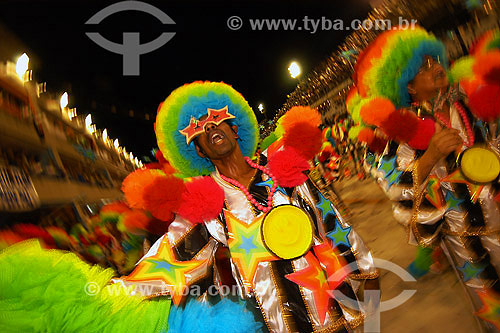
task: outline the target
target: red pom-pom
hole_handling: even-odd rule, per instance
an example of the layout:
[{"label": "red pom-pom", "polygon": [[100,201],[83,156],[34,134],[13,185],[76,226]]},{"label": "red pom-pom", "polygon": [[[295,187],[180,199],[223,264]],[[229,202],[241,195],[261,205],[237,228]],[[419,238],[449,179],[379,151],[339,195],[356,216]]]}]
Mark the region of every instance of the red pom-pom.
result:
[{"label": "red pom-pom", "polygon": [[303,184],[308,178],[303,172],[309,169],[309,164],[307,160],[292,148],[286,148],[277,152],[272,156],[270,157],[268,165],[270,170],[276,178],[280,186],[293,187]]},{"label": "red pom-pom", "polygon": [[388,118],[384,121],[382,123],[380,127],[389,138],[399,141],[407,142],[413,138],[416,132],[418,124],[418,117],[412,112],[404,109],[400,109],[390,114]]},{"label": "red pom-pom", "polygon": [[159,177],[152,182],[152,183],[145,187],[143,196],[145,207],[154,217],[160,220],[167,221],[172,220],[175,211],[177,211],[180,205],[182,193],[185,189],[183,180],[176,177],[171,176],[169,177]]},{"label": "red pom-pom", "polygon": [[435,121],[429,117],[425,119],[419,119],[418,122],[417,130],[415,133],[414,137],[409,140],[408,143],[412,148],[420,150],[426,150],[428,147],[430,141],[435,132]]},{"label": "red pom-pom", "polygon": [[178,214],[187,220],[192,223],[201,223],[216,218],[221,212],[223,208],[225,195],[223,189],[210,177],[206,176],[204,177],[196,178],[189,182],[185,183],[185,190],[182,195],[182,201],[178,210]]},{"label": "red pom-pom", "polygon": [[364,123],[377,126],[381,126],[382,123],[387,120],[390,115],[395,112],[395,107],[392,102],[388,99],[384,98],[375,98],[369,101],[361,107],[360,111],[360,115]]},{"label": "red pom-pom", "polygon": [[157,150],[155,154],[155,157],[160,164],[164,164],[169,162],[164,158],[164,156],[160,150]]},{"label": "red pom-pom", "polygon": [[148,163],[144,165],[144,168],[147,169],[162,169],[162,165],[159,163],[154,162],[152,163]]},{"label": "red pom-pom", "polygon": [[162,221],[157,219],[153,219],[151,220],[150,220],[146,227],[146,230],[151,234],[160,236],[168,232],[168,228],[171,223],[173,219],[169,221]]},{"label": "red pom-pom", "polygon": [[368,128],[365,128],[361,130],[358,135],[358,141],[361,142],[367,143],[369,145],[374,139],[375,136],[374,131]]},{"label": "red pom-pom", "polygon": [[285,147],[289,147],[295,149],[297,153],[298,153],[307,160],[311,159],[320,152],[322,144],[322,138],[320,129],[311,125],[307,123],[300,122],[291,126],[284,134],[283,138]]},{"label": "red pom-pom", "polygon": [[368,146],[371,152],[382,154],[387,144],[387,139],[375,135],[373,140],[372,141]]},{"label": "red pom-pom", "polygon": [[500,117],[500,104],[499,100],[500,92],[500,85],[480,85],[473,93],[469,95],[469,106],[473,114],[483,121],[494,121]]},{"label": "red pom-pom", "polygon": [[481,78],[487,83],[491,84],[500,85],[500,51],[492,51],[477,56],[473,66],[473,70],[476,75]]}]

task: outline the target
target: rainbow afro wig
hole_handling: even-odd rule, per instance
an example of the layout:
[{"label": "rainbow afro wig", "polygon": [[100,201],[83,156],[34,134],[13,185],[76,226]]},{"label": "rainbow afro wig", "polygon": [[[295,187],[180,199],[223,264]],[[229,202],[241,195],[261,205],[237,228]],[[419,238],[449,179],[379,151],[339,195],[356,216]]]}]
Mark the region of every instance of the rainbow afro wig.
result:
[{"label": "rainbow afro wig", "polygon": [[253,156],[256,150],[258,141],[258,126],[254,112],[242,95],[229,85],[221,82],[198,81],[176,88],[159,107],[155,127],[158,146],[165,157],[171,164],[184,177],[192,177],[210,174],[214,169],[213,164],[207,159],[202,158],[197,154],[194,143],[187,144],[185,136],[179,132],[189,125],[191,117],[198,119],[208,113],[207,109],[221,109],[228,105],[228,112],[236,117],[227,121],[231,124],[238,126],[238,134],[241,140],[239,144],[244,156]]},{"label": "rainbow afro wig", "polygon": [[396,29],[385,32],[378,36],[359,56],[355,69],[354,80],[360,96],[364,98],[377,96],[389,99],[397,108],[409,106],[411,101],[407,88],[408,83],[413,80],[422,65],[424,56],[431,56],[438,60],[446,67],[446,57],[444,45],[431,34],[420,27],[415,27],[411,29]]}]

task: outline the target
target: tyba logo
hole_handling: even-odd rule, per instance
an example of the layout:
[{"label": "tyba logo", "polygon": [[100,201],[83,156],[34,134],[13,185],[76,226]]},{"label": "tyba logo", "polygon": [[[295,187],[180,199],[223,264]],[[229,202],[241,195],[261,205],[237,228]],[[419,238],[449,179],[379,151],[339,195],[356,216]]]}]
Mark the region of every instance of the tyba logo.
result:
[{"label": "tyba logo", "polygon": [[[86,35],[94,42],[103,48],[111,52],[123,55],[123,75],[128,76],[138,76],[140,72],[140,55],[151,52],[161,47],[174,37],[175,32],[163,32],[160,36],[153,40],[144,44],[140,44],[140,32],[123,32],[123,43],[119,44],[106,39],[100,34],[96,32],[87,32]],[[176,24],[168,15],[152,5],[138,1],[123,1],[111,5],[101,10],[91,17],[85,24],[97,25],[107,17],[113,14],[124,11],[141,11],[149,14],[155,17],[163,24]]]}]

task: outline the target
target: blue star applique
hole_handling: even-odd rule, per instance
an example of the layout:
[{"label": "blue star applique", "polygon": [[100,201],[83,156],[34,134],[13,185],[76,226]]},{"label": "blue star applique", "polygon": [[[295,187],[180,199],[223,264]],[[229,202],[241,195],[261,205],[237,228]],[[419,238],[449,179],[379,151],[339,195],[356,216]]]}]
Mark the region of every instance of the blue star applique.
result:
[{"label": "blue star applique", "polygon": [[171,268],[173,267],[177,267],[177,266],[172,264],[167,261],[163,260],[147,259],[146,260],[154,265],[155,266],[151,269],[154,270],[166,270],[167,272],[171,272]]},{"label": "blue star applique", "polygon": [[[272,178],[269,177],[266,181],[264,181],[254,184],[257,186],[264,186],[269,188],[269,190],[271,189],[274,183],[272,179]],[[276,190],[277,191],[281,192],[283,194],[288,197],[288,196],[286,192],[282,187],[278,186]]]},{"label": "blue star applique", "polygon": [[331,204],[329,200],[327,199],[318,191],[319,199],[318,204],[317,202],[316,206],[321,212],[323,219],[324,220],[328,214],[331,214],[335,216],[335,214],[331,206]]},{"label": "blue star applique", "polygon": [[329,232],[326,237],[330,238],[333,242],[335,246],[337,246],[341,244],[343,244],[348,247],[351,247],[350,240],[349,242],[348,236],[351,231],[352,227],[342,228],[342,226],[337,222],[334,230]]},{"label": "blue star applique", "polygon": [[452,210],[461,211],[461,209],[459,205],[463,203],[465,201],[462,199],[460,199],[454,196],[455,195],[451,192],[447,192],[445,198],[446,203],[447,207],[447,211]]},{"label": "blue star applique", "polygon": [[246,251],[247,256],[249,255],[252,249],[257,249],[257,247],[254,243],[253,237],[248,237],[243,236],[241,237],[242,241],[241,245],[239,247],[237,247]]},{"label": "blue star applique", "polygon": [[399,182],[400,179],[403,172],[399,170],[395,169],[394,171],[389,174],[386,174],[385,179],[386,179],[388,183],[387,182],[388,189],[393,185]]},{"label": "blue star applique", "polygon": [[469,262],[465,262],[463,266],[462,267],[458,267],[458,269],[462,274],[464,282],[466,282],[473,278],[477,278],[479,274],[483,271],[485,267],[483,266],[476,265],[472,264]]},{"label": "blue star applique", "polygon": [[383,171],[386,177],[395,170],[396,166],[396,157],[393,157],[389,159],[383,158],[381,160],[378,169],[379,170]]}]

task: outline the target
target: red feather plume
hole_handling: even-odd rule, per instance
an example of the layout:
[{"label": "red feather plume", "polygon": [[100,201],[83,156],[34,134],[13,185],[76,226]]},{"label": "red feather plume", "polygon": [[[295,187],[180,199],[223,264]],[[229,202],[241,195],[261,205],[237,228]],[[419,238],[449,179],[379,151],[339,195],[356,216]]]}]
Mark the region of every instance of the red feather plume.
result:
[{"label": "red feather plume", "polygon": [[412,148],[420,150],[426,150],[428,147],[430,141],[435,132],[435,121],[429,117],[424,119],[418,119],[418,126],[417,130],[415,134],[408,143]]},{"label": "red feather plume", "polygon": [[383,121],[380,127],[389,138],[399,141],[407,142],[412,139],[415,134],[417,130],[418,122],[418,118],[413,112],[403,109],[401,109],[391,113],[387,119]]}]

